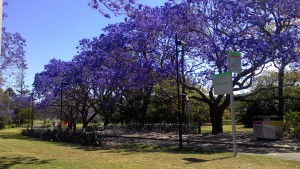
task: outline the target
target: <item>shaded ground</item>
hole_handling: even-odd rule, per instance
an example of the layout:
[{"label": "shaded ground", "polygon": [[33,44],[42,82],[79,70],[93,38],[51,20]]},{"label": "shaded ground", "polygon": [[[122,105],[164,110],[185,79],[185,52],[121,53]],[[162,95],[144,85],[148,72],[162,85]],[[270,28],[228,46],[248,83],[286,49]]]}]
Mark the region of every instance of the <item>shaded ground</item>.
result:
[{"label": "shaded ground", "polygon": [[[252,137],[253,136],[251,132],[238,132],[237,135],[238,153],[248,153],[260,155],[271,156],[277,158],[281,158],[295,160],[300,161],[300,140],[294,139],[266,140],[253,140]],[[156,145],[162,147],[179,146],[178,134],[170,133],[164,134],[153,132],[148,133],[138,132],[127,132],[120,130],[106,130],[106,136],[104,141],[104,145],[124,145],[136,144],[138,143],[143,144]],[[212,153],[219,152],[232,152],[232,137],[231,133],[226,132],[218,135],[205,134],[205,135],[198,134],[194,135],[183,135],[183,147],[195,150],[201,150],[201,152],[208,152]],[[15,133],[2,133],[0,137],[4,139],[9,138],[25,138]],[[88,150],[93,152],[93,149]],[[36,140],[33,138],[26,138],[31,139]]]},{"label": "shaded ground", "polygon": [[[14,130],[6,130],[0,132],[0,147],[1,151],[0,160],[0,168],[68,168],[72,169],[79,168],[155,168],[271,168],[295,168],[300,165],[298,161],[291,161],[279,160],[276,158],[264,158],[260,155],[242,155],[238,158],[232,158],[231,147],[231,143],[226,143],[226,138],[231,139],[230,134],[226,134],[217,136],[209,135],[196,135],[192,136],[184,135],[184,149],[179,151],[178,148],[177,134],[143,133],[108,132],[107,135],[110,135],[103,144],[103,146],[96,147],[94,146],[84,146],[60,142],[55,143],[41,141],[37,138],[32,138],[20,135],[20,129]],[[283,147],[282,149],[289,152],[289,148]],[[223,142],[217,143],[216,138]],[[186,142],[189,136],[189,144]],[[221,153],[223,152],[231,152],[229,153]]]},{"label": "shaded ground", "polygon": [[[295,139],[266,140],[252,140],[252,133],[238,133],[237,135],[238,153],[247,153],[270,156],[278,158],[282,158],[300,161],[300,141]],[[106,144],[132,144],[136,143],[149,144],[153,144],[161,146],[175,146],[179,145],[178,136],[177,134],[165,134],[150,132],[152,133],[143,133],[139,132],[127,133],[120,131],[108,131],[106,140]],[[204,150],[215,152],[232,152],[232,137],[231,133],[224,133],[219,135],[213,135],[209,134],[205,135],[183,135],[183,146],[191,148],[200,148]]]},{"label": "shaded ground", "polygon": [[36,165],[50,163],[53,161],[54,161],[54,159],[50,160],[41,160],[37,158],[33,157],[12,157],[14,158],[6,157],[1,157],[0,166],[1,169],[8,169],[16,165],[27,165],[32,164]]}]

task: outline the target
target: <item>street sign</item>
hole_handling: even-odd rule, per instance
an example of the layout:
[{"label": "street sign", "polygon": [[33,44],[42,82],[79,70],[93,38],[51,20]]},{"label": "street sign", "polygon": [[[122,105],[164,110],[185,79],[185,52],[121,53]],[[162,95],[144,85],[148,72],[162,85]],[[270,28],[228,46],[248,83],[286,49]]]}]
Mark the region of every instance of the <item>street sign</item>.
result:
[{"label": "street sign", "polygon": [[232,81],[232,72],[225,72],[220,74],[214,75],[213,83],[214,87],[214,94],[216,95],[229,94],[233,92]]},{"label": "street sign", "polygon": [[235,114],[234,97],[232,79],[232,72],[227,72],[215,75],[214,76],[213,82],[214,88],[214,93],[215,95],[230,94],[230,104],[231,114],[232,128],[233,146],[234,157],[237,157],[237,148],[236,133],[236,129]]},{"label": "street sign", "polygon": [[229,71],[233,72],[240,73],[242,72],[241,63],[241,54],[237,52],[228,52],[228,61]]}]

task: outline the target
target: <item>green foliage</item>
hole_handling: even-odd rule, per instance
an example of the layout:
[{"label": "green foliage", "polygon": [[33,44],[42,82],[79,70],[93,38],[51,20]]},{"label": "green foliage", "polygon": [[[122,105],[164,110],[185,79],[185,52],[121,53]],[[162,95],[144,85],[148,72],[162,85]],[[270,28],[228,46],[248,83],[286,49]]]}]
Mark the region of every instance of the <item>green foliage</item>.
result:
[{"label": "green foliage", "polygon": [[286,112],[285,113],[284,120],[284,124],[283,126],[286,132],[287,131],[290,136],[293,137],[300,138],[300,112],[294,111],[288,111]]},{"label": "green foliage", "polygon": [[[168,122],[172,123],[177,122],[178,113],[177,102],[176,82],[171,80],[166,80],[159,83],[154,87],[154,91],[151,97],[151,102],[148,109],[147,116],[147,121],[151,123],[155,123]],[[203,122],[209,121],[209,108],[207,104],[203,103],[189,97],[196,96],[200,97],[197,92],[186,90],[187,99],[185,103],[185,111],[182,118],[184,123],[188,122],[190,116],[191,121],[198,122],[199,118]],[[179,106],[182,108],[182,105]]]},{"label": "green foliage", "polygon": [[147,117],[146,117],[148,122],[153,123],[160,123],[164,121],[167,122],[176,122],[178,114],[177,113],[177,103],[176,86],[174,81],[165,80],[156,84],[153,89],[153,93],[151,97],[151,101],[148,108]]},{"label": "green foliage", "polygon": [[9,127],[6,128],[16,128],[17,126],[17,124],[13,123],[7,126]]},{"label": "green foliage", "polygon": [[260,115],[267,116],[272,115],[276,115],[277,111],[276,107],[270,103],[272,101],[256,101],[254,102],[253,102],[245,104],[241,107],[239,107],[238,112],[239,110],[238,117],[238,121],[240,121],[243,125],[244,123],[244,127],[248,128],[252,128],[252,120],[254,116]]},{"label": "green foliage", "polygon": [[[248,100],[251,100],[251,102],[241,102],[237,104],[238,120],[243,123],[245,127],[252,127],[252,118],[257,115],[274,115],[278,114],[278,105],[279,103],[277,98],[278,94],[277,76],[277,72],[271,71],[264,71],[261,75],[256,78],[252,89],[251,93],[257,93],[254,95],[249,97]],[[290,96],[295,97],[299,96],[300,92],[300,87],[297,85],[299,80],[299,72],[295,71],[287,71],[285,75],[284,86],[284,92],[285,102],[285,110],[300,111],[300,101],[296,99],[288,99]]]},{"label": "green foliage", "polygon": [[0,129],[5,129],[9,123],[9,117],[7,115],[3,115],[1,116],[0,117]]},{"label": "green foliage", "polygon": [[16,109],[14,113],[16,115],[13,118],[13,122],[11,123],[19,124],[20,121],[20,125],[28,123],[28,119],[32,117],[31,116],[32,112],[30,107],[24,107],[22,108]]}]

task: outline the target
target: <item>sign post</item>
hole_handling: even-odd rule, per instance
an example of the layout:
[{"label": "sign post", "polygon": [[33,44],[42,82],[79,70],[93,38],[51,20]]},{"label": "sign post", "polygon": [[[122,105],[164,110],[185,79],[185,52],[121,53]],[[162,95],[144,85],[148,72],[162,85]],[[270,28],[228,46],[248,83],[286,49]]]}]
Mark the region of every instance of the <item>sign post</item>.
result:
[{"label": "sign post", "polygon": [[[237,148],[236,133],[236,126],[235,113],[234,98],[234,94],[232,89],[232,92],[230,94],[230,104],[231,114],[232,130],[233,143],[233,147],[234,157],[235,157],[239,156],[237,154]],[[232,80],[231,83],[232,87],[233,86],[232,84]]]},{"label": "sign post", "polygon": [[230,94],[230,105],[231,113],[232,129],[233,145],[233,149],[234,157],[237,157],[237,150],[236,131],[236,124],[235,115],[234,96],[233,89],[232,72],[241,73],[242,69],[241,68],[241,54],[237,52],[228,52],[228,62],[229,72],[227,72],[220,74],[214,75],[213,85],[214,85],[214,95]]}]

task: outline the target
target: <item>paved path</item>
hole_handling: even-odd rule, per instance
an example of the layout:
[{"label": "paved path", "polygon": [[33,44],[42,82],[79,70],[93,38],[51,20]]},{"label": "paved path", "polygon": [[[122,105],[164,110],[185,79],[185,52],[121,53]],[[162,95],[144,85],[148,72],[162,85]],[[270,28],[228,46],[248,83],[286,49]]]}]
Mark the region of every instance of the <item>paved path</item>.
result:
[{"label": "paved path", "polygon": [[[270,156],[278,158],[282,158],[300,161],[300,140],[292,139],[270,140],[252,140],[252,133],[238,133],[237,135],[238,153],[248,153],[261,155]],[[120,131],[108,131],[109,140],[111,141],[123,143],[141,143],[163,145],[179,145],[179,138],[177,134],[173,134],[169,133],[168,134],[154,133],[156,132],[146,133],[137,132],[131,133],[127,133]],[[200,147],[206,150],[218,152],[232,152],[232,138],[231,133],[222,133],[224,134],[214,135],[209,134],[205,135],[183,135],[183,146],[192,147]]]}]

